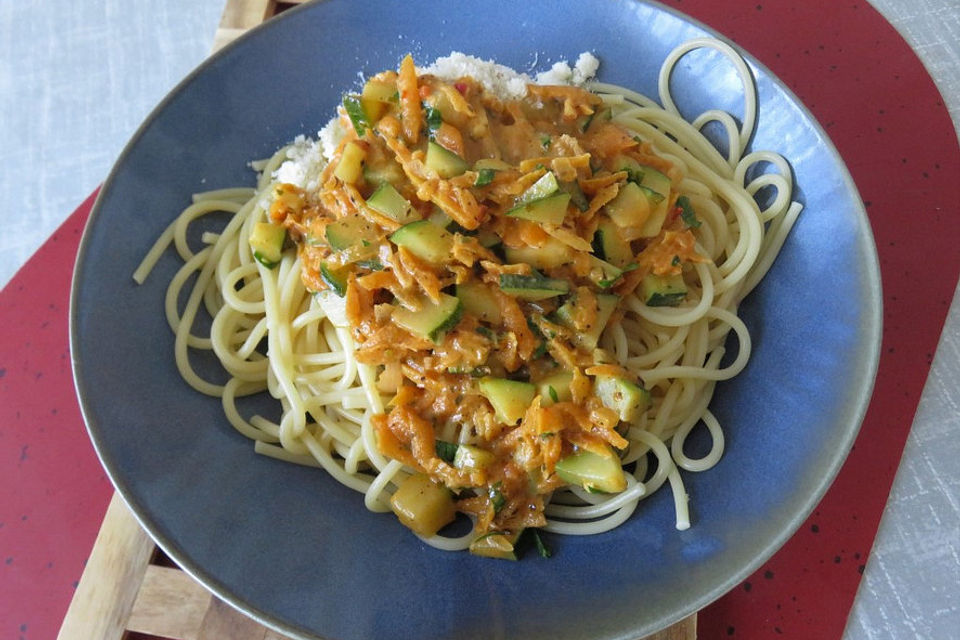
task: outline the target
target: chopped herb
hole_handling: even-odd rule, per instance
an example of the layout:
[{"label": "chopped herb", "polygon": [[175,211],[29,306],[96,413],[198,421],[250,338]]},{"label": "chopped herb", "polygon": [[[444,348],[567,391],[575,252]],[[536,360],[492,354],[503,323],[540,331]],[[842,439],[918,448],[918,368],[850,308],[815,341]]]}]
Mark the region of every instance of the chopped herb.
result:
[{"label": "chopped herb", "polygon": [[361,260],[356,263],[359,267],[368,269],[372,271],[380,271],[384,269],[383,264],[378,260]]},{"label": "chopped herb", "polygon": [[449,464],[452,464],[458,448],[457,444],[437,439],[435,443],[436,452],[437,456]]},{"label": "chopped herb", "polygon": [[675,255],[671,261],[671,265],[674,266],[679,266],[682,262],[679,256]]},{"label": "chopped herb", "polygon": [[617,281],[618,282],[622,275],[622,271],[621,273],[612,278],[597,281],[598,286],[604,289],[607,289],[614,285]]},{"label": "chopped herb", "polygon": [[478,378],[488,376],[491,374],[491,370],[489,366],[480,366],[475,368],[470,372],[470,376]]},{"label": "chopped herb", "polygon": [[559,402],[559,396],[557,392],[553,386],[552,385],[548,385],[548,392],[554,403]]},{"label": "chopped herb", "polygon": [[506,499],[500,489],[503,484],[499,481],[488,489],[488,494],[495,513],[498,513],[506,505]]},{"label": "chopped herb", "polygon": [[552,554],[551,550],[545,545],[536,529],[531,529],[530,531],[539,555],[542,558],[550,558]]},{"label": "chopped herb", "polygon": [[478,170],[474,186],[484,186],[490,184],[493,180],[496,173],[496,169],[486,168]]},{"label": "chopped herb", "polygon": [[362,137],[365,133],[366,129],[369,125],[368,121],[359,96],[347,94],[343,98],[343,106],[358,136]]},{"label": "chopped herb", "polygon": [[552,143],[550,136],[543,133],[540,137],[541,146],[545,149],[549,149]]},{"label": "chopped herb", "polygon": [[439,110],[429,106],[425,106],[425,119],[429,138],[432,140],[436,131],[443,123],[442,117]]},{"label": "chopped herb", "polygon": [[681,209],[681,218],[688,227],[697,228],[701,226],[701,222],[697,217],[695,211],[686,195],[680,195],[677,200],[677,204]]},{"label": "chopped herb", "polygon": [[533,359],[537,359],[541,357],[547,353],[547,342],[542,340],[534,351],[531,356]]},{"label": "chopped herb", "polygon": [[476,327],[475,332],[491,340],[496,340],[496,333],[488,327],[480,325]]},{"label": "chopped herb", "polygon": [[557,435],[553,432],[545,432],[539,435],[540,439],[545,440],[546,440]]},{"label": "chopped herb", "polygon": [[637,168],[623,167],[619,170],[627,173],[627,181],[636,183],[636,184],[640,185],[644,177],[644,172]]}]

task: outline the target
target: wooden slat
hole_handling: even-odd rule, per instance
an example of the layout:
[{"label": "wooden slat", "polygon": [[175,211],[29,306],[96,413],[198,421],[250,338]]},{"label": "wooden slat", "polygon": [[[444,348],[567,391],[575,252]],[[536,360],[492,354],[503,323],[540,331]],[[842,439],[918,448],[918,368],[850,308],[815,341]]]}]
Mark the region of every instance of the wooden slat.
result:
[{"label": "wooden slat", "polygon": [[275,14],[285,5],[294,5],[303,3],[307,0],[288,0],[284,2],[277,2],[277,0],[228,0],[221,18],[220,24],[216,32],[212,49],[215,52],[250,29],[264,22]]},{"label": "wooden slat", "polygon": [[213,597],[207,590],[182,571],[174,568],[149,565],[131,611],[126,628],[132,631],[175,640],[197,640],[207,612],[211,605]]},{"label": "wooden slat", "polygon": [[246,31],[260,24],[273,15],[275,7],[275,0],[229,0],[225,6],[218,29],[215,35],[212,50],[217,51],[228,43],[241,35]]},{"label": "wooden slat", "polygon": [[150,557],[154,551],[154,544],[140,526],[118,494],[114,494],[97,537],[91,554],[58,635],[58,640],[120,640],[123,634]]},{"label": "wooden slat", "polygon": [[697,636],[697,614],[695,613],[664,630],[644,638],[643,640],[696,640]]},{"label": "wooden slat", "polygon": [[236,640],[265,640],[269,631],[264,627],[218,599],[214,598],[203,621],[197,640],[221,640],[225,639]]}]

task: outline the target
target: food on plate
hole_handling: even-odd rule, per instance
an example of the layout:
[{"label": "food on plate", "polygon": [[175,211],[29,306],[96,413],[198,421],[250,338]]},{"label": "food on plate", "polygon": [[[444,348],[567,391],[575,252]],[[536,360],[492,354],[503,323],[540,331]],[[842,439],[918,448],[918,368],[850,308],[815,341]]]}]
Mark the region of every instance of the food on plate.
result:
[{"label": "food on plate", "polygon": [[[222,397],[227,418],[266,455],[324,468],[339,481],[363,493],[368,509],[389,512],[433,546],[513,559],[520,537],[528,529],[582,535],[609,530],[628,518],[640,500],[668,482],[673,492],[679,530],[691,524],[680,469],[698,472],[714,465],[723,453],[723,432],[708,408],[716,382],[736,375],[750,358],[750,335],[735,309],[768,269],[801,208],[792,201],[790,165],[774,153],[745,151],[756,121],[756,98],[749,69],[730,47],[715,40],[695,40],[672,52],[660,72],[662,106],[624,88],[590,82],[598,60],[583,53],[573,69],[561,63],[536,79],[458,53],[418,69],[411,55],[344,96],[336,116],[313,141],[302,137],[261,164],[256,190],[225,190],[201,194],[157,242],[134,277],[141,282],[165,247],[173,241],[185,263],[168,289],[167,306],[179,369],[200,392]],[[725,53],[742,77],[746,104],[741,127],[726,113],[710,112],[691,125],[680,117],[669,93],[670,70],[684,54],[704,46]],[[191,369],[190,349],[212,349],[230,377],[224,384],[204,380]],[[236,398],[266,391],[279,401],[282,417],[242,416]],[[213,210],[233,214],[224,228],[206,233],[198,251],[187,240],[187,226]],[[713,442],[708,453],[694,460],[683,451],[689,433],[701,423]],[[699,130],[709,120],[728,133],[726,158]],[[201,307],[213,318],[208,336],[191,333]],[[723,360],[729,331],[737,335],[737,356]],[[459,513],[468,516],[472,526],[448,536]],[[186,304],[178,304],[185,282],[196,273]],[[777,171],[752,175],[768,165]]]}]

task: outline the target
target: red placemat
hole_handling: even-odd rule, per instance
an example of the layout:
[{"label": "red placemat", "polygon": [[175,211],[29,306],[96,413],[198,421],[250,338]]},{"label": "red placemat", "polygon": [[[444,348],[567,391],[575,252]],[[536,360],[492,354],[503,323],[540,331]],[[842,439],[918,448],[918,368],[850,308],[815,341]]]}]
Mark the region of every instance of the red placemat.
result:
[{"label": "red placemat", "polygon": [[[878,246],[884,290],[884,342],[875,394],[856,445],[836,482],[807,523],[760,571],[700,614],[700,638],[840,638],[866,560],[960,272],[960,214],[960,152],[953,126],[936,89],[917,58],[891,26],[865,2],[673,0],[667,3],[697,18],[741,44],[794,90],[822,123],[843,156],[866,203]],[[67,321],[70,278],[79,237],[92,202],[92,195],[62,226],[0,294],[0,436],[0,637],[55,638],[112,491],[93,453],[77,407],[69,363]]]}]

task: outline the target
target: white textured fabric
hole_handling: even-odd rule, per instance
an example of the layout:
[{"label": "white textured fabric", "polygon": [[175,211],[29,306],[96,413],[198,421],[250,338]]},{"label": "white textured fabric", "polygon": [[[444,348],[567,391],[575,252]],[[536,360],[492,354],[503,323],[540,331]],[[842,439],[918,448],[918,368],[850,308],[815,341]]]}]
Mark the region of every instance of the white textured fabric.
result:
[{"label": "white textured fabric", "polygon": [[[0,175],[0,193],[4,194],[0,217],[0,286],[4,285],[72,210],[103,180],[126,141],[161,97],[208,54],[224,0],[0,0]],[[872,554],[844,638],[848,640],[899,638],[960,639],[960,394],[960,291],[957,292]],[[960,131],[960,0],[871,0],[916,50],[940,88],[955,123]]]},{"label": "white textured fabric", "polygon": [[104,178],[128,139],[162,97],[208,54],[223,6],[221,0],[41,0],[0,0],[0,167],[0,193],[4,194],[0,211],[0,286],[5,285],[43,242]]}]

